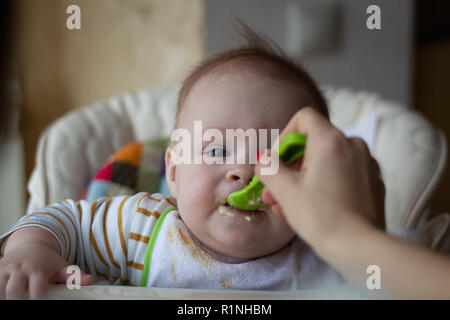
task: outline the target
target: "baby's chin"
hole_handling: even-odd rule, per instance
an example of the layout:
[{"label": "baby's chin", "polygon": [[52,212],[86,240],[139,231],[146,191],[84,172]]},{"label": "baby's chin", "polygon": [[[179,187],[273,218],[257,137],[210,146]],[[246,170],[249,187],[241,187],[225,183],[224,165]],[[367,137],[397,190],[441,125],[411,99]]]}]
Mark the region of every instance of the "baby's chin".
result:
[{"label": "baby's chin", "polygon": [[254,259],[269,255],[274,253],[286,246],[287,242],[280,242],[278,238],[270,238],[262,236],[251,236],[236,232],[237,233],[230,233],[226,235],[221,235],[220,237],[216,237],[214,243],[209,244],[205,244],[209,248],[221,254],[231,258],[242,259]]},{"label": "baby's chin", "polygon": [[252,239],[256,237],[263,237],[266,232],[271,228],[271,220],[268,213],[262,210],[248,211],[239,210],[226,205],[220,205],[214,212],[210,218],[210,222],[212,223],[215,230],[219,231],[225,235],[233,235],[232,238],[244,239],[248,238]]},{"label": "baby's chin", "polygon": [[271,222],[268,213],[263,212],[261,213],[235,214],[234,216],[214,213],[213,223],[208,226],[210,242],[215,242],[210,244],[206,243],[204,244],[211,248],[221,248],[220,253],[226,252],[228,256],[236,258],[255,258],[272,253],[272,251],[278,250],[277,242],[280,242],[279,246],[280,248],[285,245],[279,235],[274,229],[275,227]]},{"label": "baby's chin", "polygon": [[[184,215],[183,220],[194,236],[204,245],[210,249],[218,253],[232,258],[245,259],[251,259],[261,257],[275,252],[285,246],[289,239],[285,239],[292,232],[289,228],[283,227],[284,223],[280,223],[273,213],[263,212],[248,212],[240,213],[232,209],[225,211],[217,207],[213,212],[201,214],[197,211],[197,215]],[[192,220],[188,217],[196,217]]]}]

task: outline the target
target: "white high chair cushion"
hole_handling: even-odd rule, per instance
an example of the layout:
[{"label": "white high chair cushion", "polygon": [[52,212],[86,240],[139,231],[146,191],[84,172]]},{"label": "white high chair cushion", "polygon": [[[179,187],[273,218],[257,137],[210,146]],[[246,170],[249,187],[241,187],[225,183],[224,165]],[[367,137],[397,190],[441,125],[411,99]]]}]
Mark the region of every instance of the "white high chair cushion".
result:
[{"label": "white high chair cushion", "polygon": [[174,116],[178,90],[178,85],[134,93],[127,93],[103,102],[70,112],[46,129],[39,141],[36,157],[36,165],[28,184],[31,201],[27,211],[32,211],[55,201],[68,198],[79,199],[93,176],[113,153],[125,145],[133,141],[150,139],[154,137],[169,136],[174,123]]},{"label": "white high chair cushion", "polygon": [[386,101],[374,94],[362,92],[353,92],[343,89],[329,89],[325,91],[330,104],[332,121],[338,128],[344,128],[355,125],[373,112],[378,115],[377,128],[374,146],[374,155],[380,165],[386,188],[386,221],[388,229],[392,231],[398,227],[414,228],[418,226],[421,218],[426,219],[426,208],[428,201],[438,182],[444,170],[447,154],[445,137],[440,131],[433,128],[427,120],[416,112],[394,103]]},{"label": "white high chair cushion", "polygon": [[[110,155],[128,143],[137,140],[144,140],[157,137],[168,137],[174,124],[176,103],[179,86],[176,85],[133,93],[127,93],[92,106],[76,110],[68,114],[49,127],[40,138],[36,159],[36,165],[28,185],[31,200],[28,211],[32,211],[55,201],[67,198],[80,198],[88,183]],[[426,217],[425,210],[428,201],[442,173],[446,157],[445,137],[419,114],[396,104],[384,100],[373,94],[342,89],[325,88],[324,92],[330,104],[331,120],[336,126],[342,129],[355,126],[369,115],[376,113],[377,123],[373,152],[380,165],[386,188],[386,220],[388,229],[393,230],[398,227],[412,228],[417,226],[421,217]]]}]

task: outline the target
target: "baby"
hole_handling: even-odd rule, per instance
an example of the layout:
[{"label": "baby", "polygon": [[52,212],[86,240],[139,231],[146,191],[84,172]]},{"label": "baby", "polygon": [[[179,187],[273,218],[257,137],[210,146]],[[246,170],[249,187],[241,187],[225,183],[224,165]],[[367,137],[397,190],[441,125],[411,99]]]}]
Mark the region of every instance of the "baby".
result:
[{"label": "baby", "polygon": [[[292,290],[317,287],[325,281],[341,282],[340,276],[320,260],[295,234],[282,215],[272,213],[267,210],[243,211],[229,207],[226,203],[229,194],[246,186],[254,175],[254,165],[249,163],[237,163],[209,164],[215,160],[235,157],[238,152],[250,152],[230,148],[227,141],[222,144],[205,140],[198,151],[204,160],[201,164],[177,163],[175,157],[176,144],[168,147],[165,158],[167,182],[171,195],[140,193],[135,195],[99,199],[93,202],[64,200],[24,217],[7,233],[0,238],[0,298],[21,297],[28,290],[31,298],[41,296],[48,283],[65,281],[69,275],[64,272],[68,264],[75,264],[97,281],[140,286],[215,289]],[[201,121],[203,129],[216,128],[225,134],[225,129],[282,129],[296,112],[304,106],[312,106],[328,117],[327,103],[311,78],[300,66],[290,60],[278,49],[247,29],[248,45],[218,55],[201,64],[185,81],[179,93],[176,128],[186,130],[194,137],[194,121]],[[83,274],[82,284],[92,283],[92,278]]]}]

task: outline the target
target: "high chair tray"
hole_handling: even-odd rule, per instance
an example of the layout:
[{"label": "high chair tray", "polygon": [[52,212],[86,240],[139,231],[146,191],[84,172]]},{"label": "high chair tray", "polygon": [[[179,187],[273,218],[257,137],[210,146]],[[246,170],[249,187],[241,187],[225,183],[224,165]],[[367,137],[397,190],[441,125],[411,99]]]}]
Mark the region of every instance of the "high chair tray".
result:
[{"label": "high chair tray", "polygon": [[64,285],[52,285],[44,299],[55,300],[122,300],[126,299],[139,300],[145,299],[150,300],[172,299],[175,300],[252,300],[276,300],[281,299],[285,300],[335,299],[365,299],[369,298],[347,285],[343,285],[332,289],[309,290],[293,291],[264,291],[230,290],[223,291],[219,290],[183,289],[175,288],[147,288],[124,286],[100,285],[85,286],[78,289],[69,289]]}]

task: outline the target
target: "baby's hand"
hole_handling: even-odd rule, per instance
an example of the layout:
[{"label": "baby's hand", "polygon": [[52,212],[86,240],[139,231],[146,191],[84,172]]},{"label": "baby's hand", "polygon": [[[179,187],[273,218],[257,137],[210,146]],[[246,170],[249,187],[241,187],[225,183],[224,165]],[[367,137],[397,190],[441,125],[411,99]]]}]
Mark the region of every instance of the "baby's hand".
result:
[{"label": "baby's hand", "polygon": [[[66,273],[67,262],[63,259],[55,249],[44,243],[29,242],[25,243],[21,241],[16,241],[7,247],[6,254],[0,260],[0,299],[23,299],[25,298],[36,299],[42,296],[47,290],[49,283],[64,283],[70,275]],[[87,285],[93,282],[93,278],[91,275],[81,274],[81,285]]]}]

